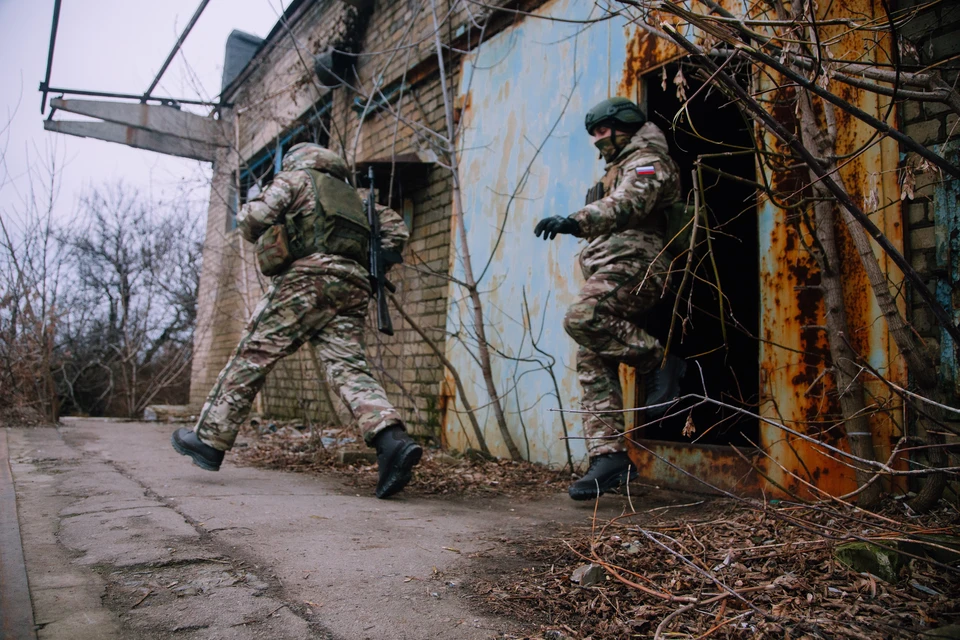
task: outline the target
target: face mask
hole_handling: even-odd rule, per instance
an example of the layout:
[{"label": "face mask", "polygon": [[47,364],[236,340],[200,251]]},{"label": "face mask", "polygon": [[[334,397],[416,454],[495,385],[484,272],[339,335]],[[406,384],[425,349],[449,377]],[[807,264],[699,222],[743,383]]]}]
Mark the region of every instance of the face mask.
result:
[{"label": "face mask", "polygon": [[599,151],[606,162],[612,162],[629,142],[633,136],[616,130],[612,135],[598,140],[594,144]]}]

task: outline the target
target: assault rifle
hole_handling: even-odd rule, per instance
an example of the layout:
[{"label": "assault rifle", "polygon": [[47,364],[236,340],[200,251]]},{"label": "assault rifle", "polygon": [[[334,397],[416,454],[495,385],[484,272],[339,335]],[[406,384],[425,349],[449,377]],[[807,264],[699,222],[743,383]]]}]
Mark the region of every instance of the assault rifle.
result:
[{"label": "assault rifle", "polygon": [[392,336],[394,332],[389,312],[386,290],[392,293],[396,292],[396,287],[386,279],[386,270],[390,265],[402,262],[401,256],[396,251],[384,251],[381,244],[381,232],[379,215],[376,210],[373,167],[368,167],[369,189],[366,205],[367,215],[370,229],[369,274],[370,282],[377,301],[377,324],[379,332]]}]

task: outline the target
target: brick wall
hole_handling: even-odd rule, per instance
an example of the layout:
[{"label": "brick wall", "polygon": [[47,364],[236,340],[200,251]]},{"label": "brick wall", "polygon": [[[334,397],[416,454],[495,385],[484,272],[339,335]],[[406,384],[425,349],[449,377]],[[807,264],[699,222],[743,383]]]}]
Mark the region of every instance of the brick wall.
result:
[{"label": "brick wall", "polygon": [[249,269],[242,269],[249,252],[249,247],[242,247],[237,233],[228,229],[230,201],[234,196],[231,187],[232,173],[236,163],[230,161],[231,152],[221,152],[214,164],[214,168],[203,253],[203,262],[198,299],[198,317],[194,343],[194,355],[192,366],[190,402],[198,406],[215,382],[220,369],[236,346],[244,322],[249,314],[248,303],[250,290]]},{"label": "brick wall", "polygon": [[[950,256],[943,243],[949,243],[949,211],[943,210],[951,196],[955,207],[960,188],[957,181],[941,173],[921,160],[916,154],[906,153],[902,167],[908,185],[912,181],[913,198],[907,197],[903,205],[908,226],[908,255],[911,263],[932,290],[942,288],[945,278],[949,279],[950,266],[945,262]],[[960,134],[957,114],[941,103],[911,101],[904,104],[901,115],[904,132],[922,144],[953,161],[957,158],[957,139]],[[937,323],[918,295],[912,295],[911,320],[915,329],[939,351],[941,334]],[[960,301],[954,297],[940,300],[948,308],[955,308]],[[941,249],[938,256],[938,241]]]},{"label": "brick wall", "polygon": [[[913,267],[936,295],[938,302],[957,320],[960,307],[960,262],[956,256],[960,245],[960,181],[944,175],[924,162],[914,153],[905,153],[902,168],[903,178],[907,186],[912,182],[913,197],[904,201],[904,213],[907,220],[908,238],[907,255]],[[960,127],[957,114],[941,103],[908,101],[904,103],[900,116],[904,132],[954,164],[960,162]],[[934,395],[935,399],[949,406],[960,406],[960,385],[956,352],[944,344],[940,326],[920,297],[910,292],[910,320],[914,328],[938,355],[940,388]],[[924,427],[931,424],[913,414],[910,430],[918,436],[927,436]],[[960,420],[956,414],[944,412],[941,419],[953,424],[946,429],[954,434],[960,433]],[[956,71],[946,74],[944,79],[956,87]],[[945,441],[956,446],[960,441],[956,435],[948,435]],[[960,491],[957,482],[951,482],[951,488],[955,495]],[[946,461],[949,466],[957,464],[957,457],[951,456]],[[944,433],[943,426],[937,425],[937,432]],[[921,463],[928,464],[920,451]]]}]

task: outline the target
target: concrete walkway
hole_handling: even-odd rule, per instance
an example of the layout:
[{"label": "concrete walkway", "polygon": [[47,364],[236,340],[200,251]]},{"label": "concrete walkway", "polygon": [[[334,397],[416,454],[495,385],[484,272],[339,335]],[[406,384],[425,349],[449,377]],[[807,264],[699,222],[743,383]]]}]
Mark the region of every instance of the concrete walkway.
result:
[{"label": "concrete walkway", "polygon": [[[16,493],[21,537],[38,639],[76,640],[122,638],[212,638],[483,639],[531,631],[520,622],[482,614],[463,583],[476,578],[484,556],[502,553],[505,539],[526,535],[548,537],[560,526],[589,522],[595,505],[571,502],[564,494],[537,501],[404,498],[402,493],[387,502],[356,493],[335,479],[233,466],[229,455],[220,473],[204,472],[173,451],[168,442],[174,425],[68,419],[60,428],[7,429],[7,445]],[[610,519],[626,507],[623,497],[603,497],[599,516]]]}]

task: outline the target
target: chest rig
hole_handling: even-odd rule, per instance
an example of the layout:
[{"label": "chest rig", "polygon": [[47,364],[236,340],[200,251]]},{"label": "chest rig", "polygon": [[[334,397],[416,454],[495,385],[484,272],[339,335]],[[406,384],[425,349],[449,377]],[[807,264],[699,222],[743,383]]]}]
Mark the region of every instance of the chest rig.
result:
[{"label": "chest rig", "polygon": [[312,208],[287,213],[279,223],[272,226],[258,239],[256,253],[261,272],[269,276],[276,275],[286,270],[292,262],[315,253],[333,254],[349,258],[361,264],[366,264],[369,255],[370,227],[361,201],[355,190],[343,181],[325,173],[310,169],[303,169],[309,177],[314,197],[314,204]]}]

